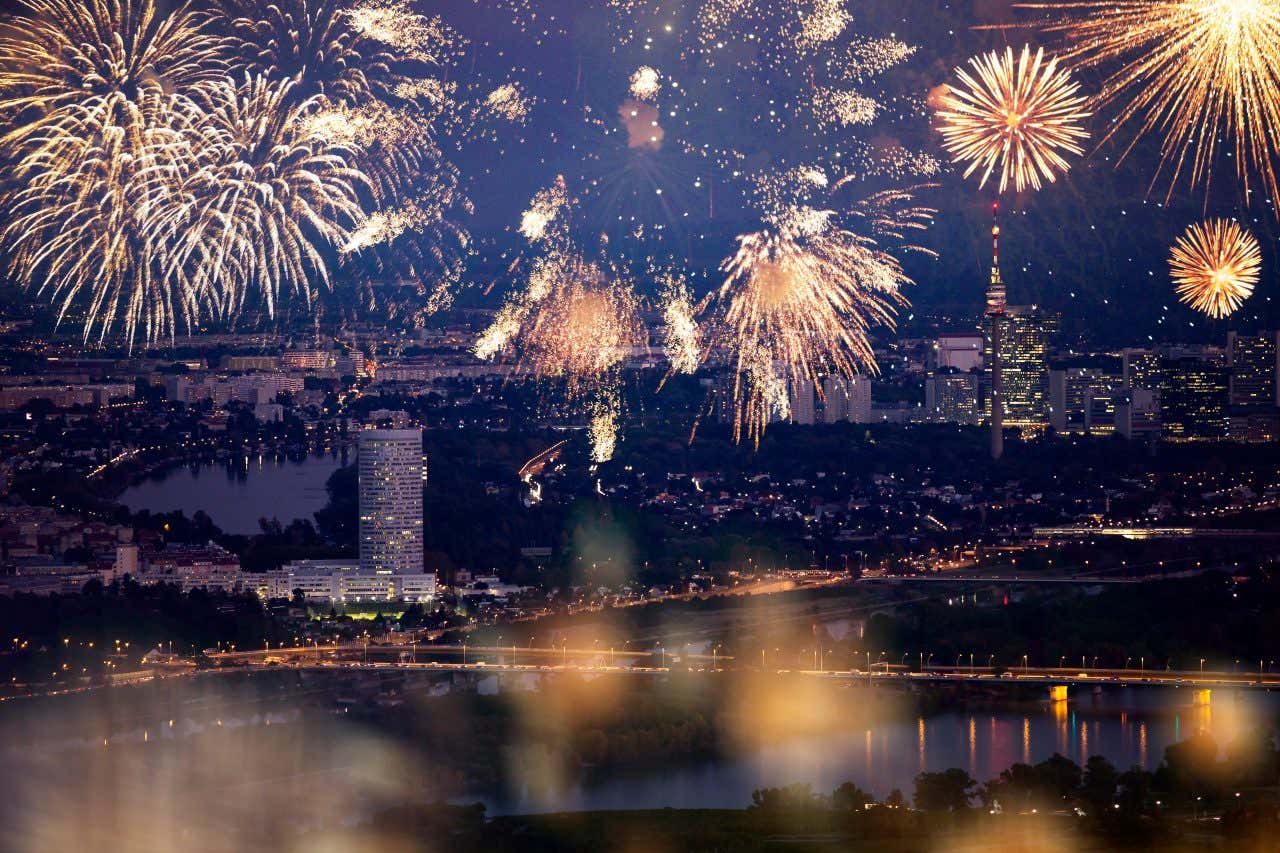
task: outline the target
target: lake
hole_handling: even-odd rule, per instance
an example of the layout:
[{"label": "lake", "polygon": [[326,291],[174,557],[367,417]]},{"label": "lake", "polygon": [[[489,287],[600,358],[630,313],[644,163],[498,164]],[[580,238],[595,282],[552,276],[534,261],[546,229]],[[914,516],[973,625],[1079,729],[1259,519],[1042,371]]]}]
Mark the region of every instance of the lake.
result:
[{"label": "lake", "polygon": [[204,510],[219,528],[230,534],[252,534],[260,532],[259,518],[276,518],[283,524],[299,519],[311,520],[314,513],[325,506],[328,500],[326,482],[333,472],[348,462],[347,454],[336,452],[295,457],[269,455],[216,461],[171,469],[157,474],[126,489],[117,500],[132,511],[147,510],[157,513],[181,510],[190,518],[196,510]]}]

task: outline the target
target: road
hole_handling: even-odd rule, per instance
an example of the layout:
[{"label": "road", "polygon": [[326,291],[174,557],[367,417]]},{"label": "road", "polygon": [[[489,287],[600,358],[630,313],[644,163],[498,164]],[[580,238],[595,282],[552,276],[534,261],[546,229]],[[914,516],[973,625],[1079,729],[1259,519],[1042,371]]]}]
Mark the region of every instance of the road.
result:
[{"label": "road", "polygon": [[[345,669],[504,672],[565,672],[643,674],[668,674],[677,657],[664,651],[585,648],[534,649],[506,646],[467,647],[433,644],[347,644],[233,652],[209,656],[216,665],[291,666],[307,669]],[[1111,668],[1041,667],[992,668],[981,666],[928,666],[923,670],[875,662],[867,669],[780,669],[738,665],[733,657],[713,653],[680,655],[680,672],[764,672],[873,683],[882,682],[965,683],[1007,685],[1066,685],[1070,687],[1120,686],[1157,686],[1199,689],[1229,688],[1280,689],[1280,674],[1265,672],[1187,671]]]}]

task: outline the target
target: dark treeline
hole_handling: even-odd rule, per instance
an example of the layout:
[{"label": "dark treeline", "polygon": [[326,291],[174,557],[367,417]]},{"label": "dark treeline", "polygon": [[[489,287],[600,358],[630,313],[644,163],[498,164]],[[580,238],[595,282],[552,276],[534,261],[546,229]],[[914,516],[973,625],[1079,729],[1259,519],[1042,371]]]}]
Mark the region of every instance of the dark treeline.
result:
[{"label": "dark treeline", "polygon": [[1058,754],[1036,765],[1016,764],[981,786],[961,769],[919,774],[910,800],[896,789],[881,800],[850,781],[825,794],[805,785],[758,789],[745,810],[677,810],[555,814],[486,818],[484,806],[406,806],[381,813],[363,827],[325,834],[325,840],[363,849],[508,851],[515,853],[558,851],[781,851],[1011,849],[1035,853],[1068,850],[1128,850],[1195,851],[1207,849],[1261,853],[1275,849],[1277,753],[1271,732],[1246,732],[1218,760],[1217,746],[1201,735],[1167,748],[1164,762],[1154,773],[1135,768],[1121,772],[1100,756],[1091,757],[1083,767]]}]

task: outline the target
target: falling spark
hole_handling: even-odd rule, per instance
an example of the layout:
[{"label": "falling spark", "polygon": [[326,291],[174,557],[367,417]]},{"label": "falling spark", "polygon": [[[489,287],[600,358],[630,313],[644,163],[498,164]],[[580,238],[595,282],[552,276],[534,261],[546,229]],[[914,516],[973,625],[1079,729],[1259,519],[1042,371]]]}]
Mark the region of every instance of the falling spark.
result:
[{"label": "falling spark", "polygon": [[962,68],[955,71],[961,85],[947,88],[938,115],[945,148],[956,163],[967,163],[965,178],[981,169],[980,187],[999,169],[999,190],[1002,194],[1011,181],[1018,192],[1028,187],[1039,190],[1042,180],[1052,182],[1070,167],[1063,154],[1082,154],[1079,143],[1088,136],[1080,123],[1090,114],[1084,110],[1085,98],[1077,94],[1079,89],[1066,70],[1059,69],[1057,58],[1045,62],[1043,48],[1032,54],[1030,47],[1025,45],[1018,59],[1010,46],[1003,53],[995,51],[970,59],[972,73]]},{"label": "falling spark", "polygon": [[527,119],[530,108],[528,100],[520,87],[514,83],[507,83],[493,90],[485,99],[485,104],[489,111],[514,124],[522,123]]},{"label": "falling spark", "polygon": [[852,16],[845,7],[845,0],[816,0],[811,10],[801,15],[801,28],[796,45],[801,49],[813,49],[833,41],[841,36],[852,21]]},{"label": "falling spark", "polygon": [[568,204],[568,194],[563,176],[558,176],[555,182],[549,187],[538,192],[531,202],[529,209],[522,214],[519,229],[520,233],[531,242],[537,242],[545,238],[551,225],[562,212]]},{"label": "falling spark", "polygon": [[672,276],[668,278],[660,293],[663,321],[663,339],[664,351],[670,363],[672,373],[683,374],[692,374],[696,372],[702,357],[699,331],[695,316],[695,308],[684,278]]},{"label": "falling spark", "polygon": [[815,109],[828,113],[841,126],[851,126],[871,124],[879,114],[880,106],[875,99],[866,96],[856,91],[829,89],[823,88],[814,97]]},{"label": "falling spark", "polygon": [[449,43],[449,35],[440,19],[428,18],[412,11],[408,0],[365,0],[344,13],[355,30],[368,38],[393,48],[404,58],[437,65],[443,61],[443,47]]},{"label": "falling spark", "polygon": [[1205,223],[1191,225],[1172,247],[1170,259],[1171,274],[1181,301],[1215,319],[1222,319],[1233,313],[1251,294],[1260,277],[1261,251],[1257,240],[1235,222],[1227,220],[1212,220]]},{"label": "falling spark", "polygon": [[596,463],[606,462],[613,458],[617,446],[619,427],[620,408],[614,395],[609,395],[609,398],[598,402],[592,407],[591,419],[588,428],[588,435],[591,446],[591,460]]},{"label": "falling spark", "polygon": [[814,230],[815,215],[807,211],[768,230],[740,236],[738,250],[722,267],[727,277],[716,295],[710,345],[734,353],[735,372],[727,402],[733,412],[735,441],[745,433],[757,445],[768,423],[785,412],[787,389],[805,382],[816,385],[822,373],[831,372],[848,377],[878,369],[867,334],[872,325],[892,326],[896,307],[906,302],[899,289],[909,281],[896,258],[868,239],[836,226],[831,211],[821,211],[822,228]]},{"label": "falling spark", "polygon": [[629,91],[633,98],[644,101],[651,101],[655,99],[661,90],[660,76],[657,70],[649,66],[642,66],[631,75]]}]

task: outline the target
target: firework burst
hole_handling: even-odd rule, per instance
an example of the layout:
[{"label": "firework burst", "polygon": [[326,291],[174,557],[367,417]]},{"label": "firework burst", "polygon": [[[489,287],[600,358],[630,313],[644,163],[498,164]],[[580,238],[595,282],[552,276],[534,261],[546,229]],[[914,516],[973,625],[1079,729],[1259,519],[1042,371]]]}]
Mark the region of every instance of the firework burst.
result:
[{"label": "firework burst", "polygon": [[1228,220],[1213,220],[1205,223],[1192,225],[1176,242],[1171,252],[1170,261],[1171,274],[1181,301],[1215,319],[1225,318],[1235,311],[1252,292],[1259,279],[1261,266],[1261,250],[1256,239],[1236,223]]},{"label": "firework burst", "polygon": [[1152,185],[1168,173],[1170,199],[1181,174],[1188,174],[1192,186],[1207,185],[1224,140],[1228,140],[1241,184],[1249,191],[1251,174],[1256,174],[1273,201],[1278,195],[1275,161],[1280,152],[1280,4],[1272,0],[1154,0],[1150,2],[1093,2],[1026,4],[1026,8],[1048,10],[1054,17],[1042,29],[1063,36],[1069,44],[1064,57],[1083,65],[1105,64],[1118,68],[1108,75],[1095,101],[1121,104],[1108,138],[1127,126],[1136,126],[1134,142],[1146,135],[1161,136],[1161,159]]},{"label": "firework burst", "polygon": [[661,290],[659,298],[663,321],[663,348],[670,364],[670,373],[675,374],[694,374],[702,360],[702,352],[699,329],[695,317],[696,309],[684,277],[668,276]]},{"label": "firework burst", "polygon": [[205,121],[206,163],[193,178],[193,195],[201,200],[194,208],[197,214],[176,234],[183,266],[194,266],[220,288],[222,314],[231,315],[239,311],[249,286],[263,297],[267,312],[272,314],[282,292],[293,290],[309,298],[308,281],[330,282],[323,247],[343,247],[364,217],[358,194],[369,185],[366,175],[351,164],[355,154],[313,133],[308,117],[319,105],[315,97],[295,104],[289,82],[278,83],[256,76],[238,85],[227,79],[200,89],[199,104]]},{"label": "firework burst", "polygon": [[1052,182],[1070,167],[1063,154],[1081,155],[1080,142],[1088,137],[1080,122],[1089,116],[1078,86],[1054,58],[1046,62],[1042,48],[1033,53],[1026,45],[1017,59],[1011,47],[970,59],[971,71],[957,68],[958,86],[949,88],[937,113],[945,148],[956,163],[967,163],[965,178],[981,170],[980,187],[998,170],[1001,194],[1011,182],[1018,193],[1028,187],[1039,190],[1042,180]]},{"label": "firework burst", "polygon": [[877,369],[867,332],[875,325],[893,326],[896,307],[906,303],[900,291],[909,281],[896,258],[868,239],[835,225],[832,212],[808,210],[768,230],[740,236],[738,250],[722,267],[727,279],[714,297],[708,350],[719,349],[732,353],[733,381],[724,403],[733,413],[735,441],[745,433],[756,444],[770,421],[787,415],[787,390],[803,383],[818,386],[821,375],[829,372],[848,377]]},{"label": "firework burst", "polygon": [[183,8],[163,18],[149,0],[74,2],[67,0],[32,0],[0,30],[0,111],[11,128],[0,140],[0,151],[8,166],[4,194],[8,216],[2,232],[11,271],[19,283],[54,301],[60,319],[80,312],[86,340],[96,329],[100,337],[120,322],[128,340],[172,335],[179,324],[189,326],[212,295],[173,259],[167,231],[185,200],[178,194],[184,179],[199,167],[197,109],[173,87],[194,88],[218,78],[225,66],[220,43],[206,32],[204,19]]},{"label": "firework burst", "polygon": [[529,264],[525,285],[508,299],[474,344],[473,353],[482,360],[508,359],[517,374],[560,391],[569,402],[581,404],[591,413],[588,428],[593,460],[599,462],[612,458],[621,412],[621,371],[627,358],[637,349],[647,348],[647,331],[640,314],[640,302],[627,279],[603,262],[587,259],[573,244],[569,224],[576,208],[563,178],[558,178],[550,187],[538,193],[522,218],[520,232],[541,252]]}]

